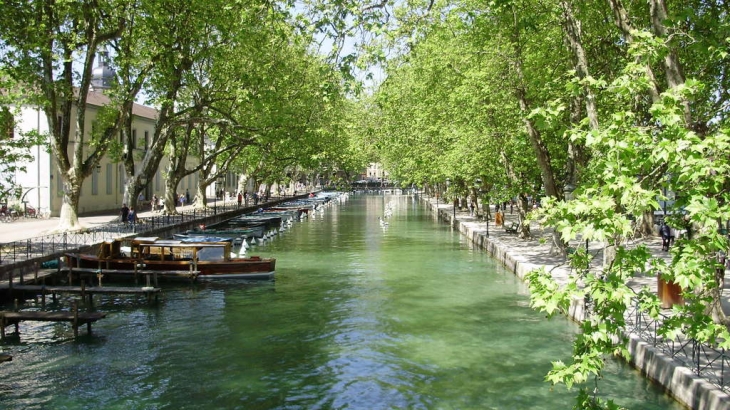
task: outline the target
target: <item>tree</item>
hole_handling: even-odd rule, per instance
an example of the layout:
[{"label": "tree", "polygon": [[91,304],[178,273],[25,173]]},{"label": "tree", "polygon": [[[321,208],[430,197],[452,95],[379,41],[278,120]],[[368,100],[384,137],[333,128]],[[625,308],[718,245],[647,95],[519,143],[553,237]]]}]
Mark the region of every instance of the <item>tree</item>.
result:
[{"label": "tree", "polygon": [[86,117],[87,101],[89,94],[93,62],[100,48],[108,41],[119,36],[124,23],[124,11],[130,5],[125,2],[106,2],[102,4],[90,1],[67,3],[44,1],[30,3],[9,1],[5,3],[0,21],[4,29],[0,36],[1,61],[7,75],[24,88],[25,92],[34,96],[33,101],[39,104],[44,112],[50,129],[49,142],[59,172],[63,182],[63,200],[59,229],[79,229],[77,211],[81,187],[85,178],[89,176],[109,147],[109,143],[121,126],[121,116],[114,105],[102,108],[91,133],[87,131]]}]

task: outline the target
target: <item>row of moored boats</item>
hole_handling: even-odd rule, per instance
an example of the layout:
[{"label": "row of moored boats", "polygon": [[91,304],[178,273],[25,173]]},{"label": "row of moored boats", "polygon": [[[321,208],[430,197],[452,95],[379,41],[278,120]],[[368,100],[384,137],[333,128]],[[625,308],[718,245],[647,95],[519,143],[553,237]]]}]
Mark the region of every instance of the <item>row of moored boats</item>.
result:
[{"label": "row of moored boats", "polygon": [[154,275],[161,278],[211,279],[218,278],[270,279],[274,277],[276,259],[256,256],[247,256],[253,246],[261,246],[293,226],[298,221],[312,217],[333,203],[338,203],[347,200],[347,194],[329,192],[312,195],[308,198],[286,202],[253,213],[241,215],[216,225],[202,226],[176,235],[169,239],[150,237],[126,238],[103,243],[96,255],[77,253],[67,254],[68,268],[79,276],[103,273],[105,276],[134,277],[141,275]]}]

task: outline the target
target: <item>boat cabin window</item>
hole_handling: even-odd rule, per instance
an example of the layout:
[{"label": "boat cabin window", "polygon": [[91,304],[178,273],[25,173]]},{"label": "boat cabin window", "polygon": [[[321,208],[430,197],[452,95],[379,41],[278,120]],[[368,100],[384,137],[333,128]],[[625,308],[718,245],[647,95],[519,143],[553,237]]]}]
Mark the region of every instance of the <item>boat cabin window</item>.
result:
[{"label": "boat cabin window", "polygon": [[225,251],[225,247],[205,247],[198,249],[197,255],[199,261],[222,261],[226,259]]}]

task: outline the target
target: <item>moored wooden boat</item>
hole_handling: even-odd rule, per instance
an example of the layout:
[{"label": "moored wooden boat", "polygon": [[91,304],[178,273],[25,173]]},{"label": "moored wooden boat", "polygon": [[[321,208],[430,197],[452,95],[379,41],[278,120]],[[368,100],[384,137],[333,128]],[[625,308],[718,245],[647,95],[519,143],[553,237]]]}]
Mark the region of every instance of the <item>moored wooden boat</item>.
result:
[{"label": "moored wooden boat", "polygon": [[279,226],[282,221],[282,217],[276,215],[268,216],[262,213],[255,214],[242,215],[231,219],[225,222],[230,225],[242,224],[255,223],[262,223],[268,226]]},{"label": "moored wooden boat", "polygon": [[265,225],[240,227],[217,224],[215,227],[211,226],[204,229],[192,229],[184,232],[187,237],[199,236],[197,237],[214,236],[228,238],[239,238],[243,237],[250,238],[254,237],[259,238],[264,235],[266,226]]},{"label": "moored wooden boat", "polygon": [[121,240],[103,243],[97,255],[87,254],[67,254],[70,268],[95,268],[115,272],[134,272],[139,270],[163,272],[179,272],[188,270],[198,273],[197,277],[201,279],[232,278],[257,279],[272,279],[275,271],[275,259],[255,256],[240,258],[231,257],[231,242],[185,242],[178,240],[165,240],[154,237],[144,238],[137,237],[131,241],[129,254],[124,254],[121,250]]}]

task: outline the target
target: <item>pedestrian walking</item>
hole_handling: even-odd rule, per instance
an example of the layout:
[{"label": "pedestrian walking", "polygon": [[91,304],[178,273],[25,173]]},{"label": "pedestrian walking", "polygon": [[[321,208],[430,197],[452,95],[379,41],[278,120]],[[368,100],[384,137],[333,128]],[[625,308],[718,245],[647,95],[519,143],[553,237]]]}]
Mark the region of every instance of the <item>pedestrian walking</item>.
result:
[{"label": "pedestrian walking", "polygon": [[670,227],[665,223],[667,222],[662,222],[662,224],[660,227],[659,232],[662,239],[662,250],[664,251],[668,251],[670,246],[671,236],[671,231]]},{"label": "pedestrian walking", "polygon": [[188,189],[186,189],[185,197],[186,203],[190,204],[191,200],[190,202],[190,194]]},{"label": "pedestrian walking", "polygon": [[243,196],[239,190],[237,197],[238,206],[240,207],[242,203],[243,197]]}]

